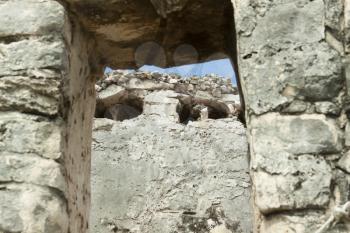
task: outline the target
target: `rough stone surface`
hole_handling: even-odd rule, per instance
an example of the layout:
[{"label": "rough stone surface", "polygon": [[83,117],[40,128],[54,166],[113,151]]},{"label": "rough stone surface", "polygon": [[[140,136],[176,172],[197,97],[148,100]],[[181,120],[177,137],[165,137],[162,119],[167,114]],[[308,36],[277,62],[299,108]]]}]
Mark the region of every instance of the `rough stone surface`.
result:
[{"label": "rough stone surface", "polygon": [[255,187],[255,198],[256,204],[260,211],[264,213],[287,210],[314,208],[326,208],[330,200],[331,186],[331,169],[324,159],[317,159],[310,155],[292,156],[290,154],[278,153],[273,153],[273,156],[257,154],[253,166],[256,171],[253,176]]},{"label": "rough stone surface", "polygon": [[252,135],[252,140],[256,141],[252,146],[255,153],[258,154],[267,155],[278,152],[287,152],[293,154],[316,154],[335,153],[340,151],[342,146],[342,135],[334,120],[332,119],[328,119],[323,115],[312,114],[299,116],[286,116],[275,113],[270,113],[259,117],[255,117],[251,119]]},{"label": "rough stone surface", "polygon": [[43,117],[31,115],[27,115],[14,112],[2,112],[0,115],[0,151],[3,151],[11,153],[23,153],[36,154],[36,155],[51,159],[59,159],[61,156],[60,145],[61,141],[61,132],[59,128],[60,122],[53,122],[48,120]]},{"label": "rough stone surface", "polygon": [[[292,216],[284,214],[279,215],[271,217],[267,217],[266,222],[265,221],[261,228],[261,233],[287,233],[291,232],[296,233],[305,233],[316,232],[321,225],[327,220],[322,213],[317,211],[313,212],[309,211],[310,212],[296,214]],[[339,225],[327,231],[327,233],[342,233],[349,232],[344,224],[339,224]]]},{"label": "rough stone surface", "polygon": [[[209,120],[190,123],[186,126],[172,122],[162,117],[139,116],[138,118],[117,122],[106,119],[96,119],[93,137],[92,184],[92,205],[91,226],[94,232],[110,232],[110,230],[150,233],[161,232],[209,232],[209,224],[213,228],[218,225],[222,225],[228,228],[225,232],[251,232],[250,185],[248,172],[247,147],[245,136],[245,131],[241,123],[232,119]],[[221,213],[210,213],[217,210]]]},{"label": "rough stone surface", "polygon": [[0,184],[1,191],[0,194],[0,231],[5,232],[15,232],[38,233],[44,232],[57,233],[68,232],[68,216],[66,210],[67,207],[64,198],[51,189],[40,186],[20,184],[8,184]]},{"label": "rough stone surface", "polygon": [[[324,224],[336,205],[341,205],[349,200],[347,179],[347,148],[344,148],[344,131],[349,113],[349,57],[349,24],[350,14],[349,1],[336,0],[292,1],[277,0],[241,1],[233,1],[235,9],[234,13],[237,38],[240,81],[244,94],[247,123],[248,139],[250,146],[252,179],[256,211],[255,222],[255,233],[315,232]],[[347,220],[340,220],[323,232],[349,232],[350,227],[345,224]],[[345,144],[347,144],[347,135],[345,131]]]},{"label": "rough stone surface", "polygon": [[79,233],[86,232],[89,209],[90,157],[92,118],[95,100],[94,93],[94,79],[90,78],[89,47],[90,42],[82,31],[77,20],[68,17],[68,13],[62,5],[52,0],[15,0],[13,1],[0,1],[0,16],[2,20],[0,24],[0,161],[0,232],[9,233]]},{"label": "rough stone surface", "polygon": [[237,28],[238,33],[248,37],[241,38],[238,44],[241,55],[240,69],[243,86],[246,90],[246,100],[248,109],[257,114],[275,110],[279,107],[291,102],[295,99],[318,100],[326,100],[335,97],[342,87],[341,63],[339,54],[326,43],[321,41],[324,37],[324,4],[323,0],[309,1],[304,0],[296,2],[271,1],[267,3],[262,1],[246,6],[241,2],[237,2],[238,14],[236,14]]}]

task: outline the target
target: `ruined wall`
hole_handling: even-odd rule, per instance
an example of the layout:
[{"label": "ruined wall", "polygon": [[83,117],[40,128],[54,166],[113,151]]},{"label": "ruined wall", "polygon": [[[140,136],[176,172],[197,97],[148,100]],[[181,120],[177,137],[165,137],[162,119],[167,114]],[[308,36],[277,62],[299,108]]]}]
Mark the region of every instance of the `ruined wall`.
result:
[{"label": "ruined wall", "polygon": [[[349,1],[324,1],[320,0],[308,1],[275,1],[235,1],[235,15],[239,55],[240,76],[245,98],[248,133],[251,155],[251,167],[256,217],[256,232],[269,233],[295,232],[300,233],[315,232],[332,215],[335,206],[345,204],[349,199],[349,160],[347,139],[348,135],[348,88],[345,84],[348,76],[344,70],[348,70],[347,58],[348,46],[348,35]],[[323,232],[350,232],[349,223],[342,217],[337,225]]]},{"label": "ruined wall", "polygon": [[[128,103],[127,99],[137,96],[143,101],[143,113],[135,118],[118,121],[102,118],[95,119],[93,135],[92,170],[92,194],[91,225],[92,232],[98,233],[119,232],[146,233],[196,232],[225,233],[252,233],[250,193],[251,188],[249,175],[248,150],[244,125],[235,118],[239,104],[237,90],[224,80],[218,77],[193,78],[186,80],[176,76],[137,72],[128,74],[117,71],[98,84],[98,107],[102,104],[107,112],[109,108],[123,108],[123,103]],[[199,120],[191,118],[182,123],[179,122],[182,109],[187,106],[195,109],[202,106]],[[217,116],[210,111],[218,111],[222,108],[227,114],[226,118],[216,119],[208,119],[208,117]]]},{"label": "ruined wall", "polygon": [[[66,10],[54,0],[1,0],[0,8],[0,232],[86,232],[89,209],[89,150],[92,114],[94,102],[93,80],[90,76],[96,64],[129,67],[135,65],[134,54],[136,47],[150,39],[158,42],[165,41],[166,58],[172,58],[173,48],[180,44],[189,43],[199,47],[199,60],[204,60],[214,52],[228,52],[231,46],[223,45],[232,31],[226,27],[234,21],[226,14],[230,7],[217,1],[191,1],[173,11],[172,4],[165,4],[160,1],[131,1],[131,5],[120,1],[69,0],[61,0]],[[256,232],[268,233],[291,232],[303,233],[316,231],[333,212],[335,206],[343,204],[349,199],[349,137],[350,12],[350,5],[348,0],[300,0],[296,1],[278,0],[234,0],[234,4],[238,51],[240,79],[246,104],[247,129],[250,148]],[[174,93],[163,92],[163,97],[169,100],[165,115],[159,116],[159,99],[151,95],[143,101],[151,106],[144,111],[151,116],[176,121],[177,98],[173,98]],[[202,123],[198,122],[177,128],[178,123],[170,123],[180,132],[202,132]],[[325,232],[349,232],[348,222],[341,218],[339,223]],[[94,60],[90,59],[91,45],[85,30],[89,36],[99,41]],[[242,126],[235,123],[217,120],[225,126],[223,132],[232,124],[233,129],[242,130]],[[114,127],[127,123],[113,123],[109,121],[105,130],[113,132]],[[168,32],[179,29],[179,24],[187,27],[176,36]],[[166,131],[162,131],[169,140],[179,140]],[[139,92],[131,93],[140,99],[146,96]],[[189,219],[202,213],[198,210],[195,215],[188,211]],[[234,143],[231,149],[243,154]],[[224,211],[226,222],[229,211]],[[195,161],[204,157],[198,154]],[[175,64],[171,59],[165,64]],[[183,104],[192,99],[184,98]],[[137,125],[137,119],[129,121]],[[194,12],[190,6],[197,6]],[[212,120],[205,120],[209,126]],[[203,144],[202,150],[208,150]],[[166,16],[166,21],[159,19]]]},{"label": "ruined wall", "polygon": [[90,71],[88,60],[87,47],[88,41],[77,23],[70,20],[64,8],[55,1],[47,0],[42,1],[32,0],[0,1],[0,118],[0,232],[44,233],[69,233],[86,232],[89,208],[89,174],[91,134],[91,126],[94,104],[94,79],[89,80]]}]

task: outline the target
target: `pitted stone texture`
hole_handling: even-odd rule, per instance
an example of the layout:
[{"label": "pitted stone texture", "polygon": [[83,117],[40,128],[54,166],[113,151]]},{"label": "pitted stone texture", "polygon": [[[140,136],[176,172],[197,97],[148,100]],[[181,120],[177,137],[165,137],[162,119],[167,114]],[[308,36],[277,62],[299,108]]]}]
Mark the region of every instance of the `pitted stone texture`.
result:
[{"label": "pitted stone texture", "polygon": [[[294,215],[282,214],[278,215],[274,215],[265,218],[260,229],[260,233],[309,233],[316,232],[327,220],[329,216],[324,214],[323,212],[318,211],[305,211],[307,212],[295,213]],[[346,233],[350,231],[350,226],[346,226],[343,222],[337,225],[326,231],[328,233]]]},{"label": "pitted stone texture", "polygon": [[[241,7],[238,5],[247,4],[244,8],[240,10],[244,13],[239,12],[234,16],[238,19],[237,25],[238,31],[244,32],[244,21],[247,16],[243,14],[255,14],[256,20],[256,24],[252,31],[251,36],[245,39],[240,43],[241,53],[244,54],[251,50],[256,51],[267,45],[290,43],[292,44],[297,43],[312,43],[317,42],[324,38],[324,2],[321,0],[310,1],[306,0],[297,1],[288,1],[282,0],[264,1],[253,1],[249,3],[243,3],[236,2],[239,8]],[[248,4],[254,9],[250,10]]]},{"label": "pitted stone texture", "polygon": [[320,0],[311,1],[304,0],[300,1],[258,1],[246,2],[236,1],[236,8],[235,17],[240,38],[238,42],[240,54],[240,61],[241,81],[245,90],[246,106],[250,113],[260,114],[272,111],[279,111],[282,107],[296,99],[311,101],[317,101],[330,100],[337,95],[344,85],[344,81],[341,72],[341,60],[338,52],[325,42],[323,42],[324,37],[324,2]]},{"label": "pitted stone texture", "polygon": [[158,91],[160,92],[155,92],[148,94],[150,95],[145,96],[144,114],[147,115],[157,115],[159,116],[168,118],[174,121],[179,121],[179,116],[177,110],[178,107],[180,102],[178,99],[179,94],[173,91]]},{"label": "pitted stone texture", "polygon": [[59,159],[61,155],[60,147],[61,139],[61,131],[59,127],[60,123],[58,122],[51,121],[43,117],[12,112],[0,112],[0,152],[5,152],[23,154],[29,153],[30,154],[34,154],[51,159]]},{"label": "pitted stone texture", "polygon": [[[133,233],[168,233],[176,231],[183,232],[192,232],[194,227],[198,227],[197,232],[209,232],[208,225],[212,220],[216,231],[227,229],[221,226],[225,221],[228,226],[233,226],[226,232],[251,232],[250,186],[248,170],[247,143],[245,136],[245,129],[241,123],[232,119],[209,120],[190,123],[186,125],[177,124],[163,117],[149,117],[143,115],[133,119],[117,122],[105,119],[96,119],[93,135],[92,192],[91,228],[93,232],[106,233],[111,229],[128,230]],[[213,208],[218,209],[222,220],[215,223],[214,216],[210,214]]]},{"label": "pitted stone texture", "polygon": [[66,211],[66,202],[55,192],[47,188],[31,185],[21,185],[8,183],[10,184],[0,184],[0,231],[7,232],[43,233],[68,233],[68,217]]},{"label": "pitted stone texture", "polygon": [[322,154],[332,153],[336,153],[340,152],[342,145],[342,136],[334,120],[326,118],[324,115],[315,115],[315,114],[296,116],[287,116],[276,113],[270,113],[259,117],[252,117],[251,122],[252,131],[251,129],[252,150],[254,154],[252,158],[252,163],[254,182],[256,193],[255,199],[257,205],[261,212],[268,213],[285,210],[302,209],[313,207],[320,208],[326,208],[330,199],[331,192],[330,187],[332,176],[332,172],[331,168],[324,159]]},{"label": "pitted stone texture", "polygon": [[315,157],[311,155],[292,156],[286,153],[272,153],[268,156],[262,156],[257,154],[252,166],[254,171],[253,176],[255,191],[255,202],[260,211],[264,213],[279,212],[285,210],[289,210],[313,208],[327,208],[331,194],[331,186],[332,172],[331,168],[324,159]]},{"label": "pitted stone texture", "polygon": [[59,69],[63,68],[67,61],[65,46],[63,40],[48,40],[47,36],[17,41],[7,44],[0,43],[0,76],[10,76],[26,74],[27,70],[34,69],[47,69],[45,68]]},{"label": "pitted stone texture", "polygon": [[60,93],[59,86],[60,88],[61,75],[55,74],[55,72],[48,70],[34,70],[29,72],[28,77],[20,76],[10,76],[0,77],[0,110],[16,110],[34,113],[39,113],[45,115],[54,116],[58,114],[59,110],[59,101]]},{"label": "pitted stone texture", "polygon": [[276,44],[263,46],[258,52],[251,51],[251,57],[242,60],[241,70],[243,70],[242,77],[247,92],[246,97],[247,106],[254,114],[261,114],[278,108],[297,99],[308,101],[319,101],[330,100],[337,95],[344,85],[344,81],[341,72],[341,61],[338,53],[325,43],[321,43],[309,45],[305,44],[289,45],[284,45]]},{"label": "pitted stone texture", "polygon": [[327,118],[323,115],[309,114],[311,115],[291,116],[281,115],[277,113],[271,113],[258,117],[252,117],[251,122],[253,146],[254,153],[268,156],[273,153],[286,151],[291,154],[318,154],[335,153],[340,151],[342,147],[342,135],[334,120]]},{"label": "pitted stone texture", "polygon": [[0,152],[0,182],[11,182],[26,183],[55,188],[59,190],[64,193],[66,192],[65,179],[63,175],[63,167],[59,164],[53,160],[47,159],[42,158],[34,155],[26,155],[6,153]]},{"label": "pitted stone texture", "polygon": [[2,40],[9,40],[24,37],[31,35],[36,36],[46,34],[51,34],[55,32],[59,33],[63,33],[65,24],[65,12],[63,7],[57,1],[49,0],[40,1],[34,0],[11,0],[0,3],[0,18],[2,19],[0,29],[0,44]]}]

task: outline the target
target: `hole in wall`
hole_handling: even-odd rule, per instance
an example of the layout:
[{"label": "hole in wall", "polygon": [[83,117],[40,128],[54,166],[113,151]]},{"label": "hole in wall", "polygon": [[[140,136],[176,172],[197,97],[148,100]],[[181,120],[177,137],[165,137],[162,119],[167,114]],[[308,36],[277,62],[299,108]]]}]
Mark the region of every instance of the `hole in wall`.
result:
[{"label": "hole in wall", "polygon": [[186,102],[182,101],[178,107],[177,111],[179,115],[179,119],[181,124],[187,124],[191,121],[196,121],[208,119],[212,119],[216,120],[219,119],[228,118],[229,116],[229,111],[226,105],[217,103],[217,102],[209,102],[194,100],[196,101],[190,102]]},{"label": "hole in wall", "polygon": [[134,96],[130,95],[126,95],[112,104],[107,105],[101,101],[97,101],[96,106],[95,117],[98,118],[105,118],[117,121],[122,121],[135,118],[142,114],[143,112],[143,101],[141,98]]}]

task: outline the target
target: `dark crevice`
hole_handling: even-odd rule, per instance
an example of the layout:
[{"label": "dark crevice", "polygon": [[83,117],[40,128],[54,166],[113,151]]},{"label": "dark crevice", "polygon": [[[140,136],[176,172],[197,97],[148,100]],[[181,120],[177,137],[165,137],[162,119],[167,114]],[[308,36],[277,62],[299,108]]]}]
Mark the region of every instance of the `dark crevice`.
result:
[{"label": "dark crevice", "polygon": [[183,101],[180,100],[181,104],[178,107],[177,111],[179,115],[180,123],[184,124],[188,124],[191,121],[196,121],[200,120],[204,117],[205,118],[217,120],[216,119],[228,118],[229,117],[228,110],[226,106],[215,103],[202,101],[199,100]]},{"label": "dark crevice", "polygon": [[132,96],[128,96],[126,97],[121,99],[117,101],[112,105],[107,106],[102,102],[97,100],[95,115],[96,118],[105,118],[117,121],[122,121],[135,118],[142,114],[143,112],[143,100],[140,98]]},{"label": "dark crevice", "polygon": [[0,37],[0,43],[7,44],[9,44],[17,42],[24,40],[27,40],[31,38],[31,37],[35,37],[32,35],[12,35],[8,36]]}]

